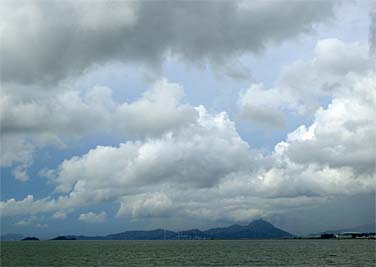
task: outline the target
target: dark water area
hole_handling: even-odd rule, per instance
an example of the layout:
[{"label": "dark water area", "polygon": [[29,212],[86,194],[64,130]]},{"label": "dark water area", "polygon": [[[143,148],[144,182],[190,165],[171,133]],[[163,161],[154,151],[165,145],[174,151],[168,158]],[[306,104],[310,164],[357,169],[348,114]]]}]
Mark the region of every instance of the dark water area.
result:
[{"label": "dark water area", "polygon": [[372,240],[209,240],[203,241],[195,240],[189,241],[166,241],[17,241],[1,242],[1,266],[348,266],[355,267],[376,266],[376,241]]}]

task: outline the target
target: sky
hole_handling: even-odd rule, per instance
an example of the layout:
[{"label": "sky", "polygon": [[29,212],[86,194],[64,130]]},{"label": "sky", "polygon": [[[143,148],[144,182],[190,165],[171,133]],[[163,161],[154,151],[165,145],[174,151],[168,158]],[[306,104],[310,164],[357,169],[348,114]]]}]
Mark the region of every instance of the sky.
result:
[{"label": "sky", "polygon": [[1,233],[18,233],[46,238],[67,234],[101,235],[129,230],[164,228],[175,230],[246,224],[255,219],[262,218],[294,234],[303,234],[375,223],[376,99],[376,3],[370,0],[348,1],[102,1],[5,1],[0,2],[0,56],[1,90],[0,101]]}]

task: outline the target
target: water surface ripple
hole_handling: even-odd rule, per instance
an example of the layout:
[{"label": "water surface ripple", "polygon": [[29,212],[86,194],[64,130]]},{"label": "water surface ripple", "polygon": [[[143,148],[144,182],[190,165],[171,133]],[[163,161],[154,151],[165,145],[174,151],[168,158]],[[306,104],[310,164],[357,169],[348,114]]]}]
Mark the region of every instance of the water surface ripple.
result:
[{"label": "water surface ripple", "polygon": [[376,242],[372,240],[216,240],[196,241],[169,240],[165,241],[22,241],[1,242],[1,266],[348,266],[355,267],[376,266]]}]

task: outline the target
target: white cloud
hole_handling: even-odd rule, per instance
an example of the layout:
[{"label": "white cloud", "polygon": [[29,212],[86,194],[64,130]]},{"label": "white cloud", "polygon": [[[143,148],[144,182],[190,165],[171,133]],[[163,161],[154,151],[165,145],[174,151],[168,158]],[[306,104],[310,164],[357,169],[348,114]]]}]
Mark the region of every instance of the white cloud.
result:
[{"label": "white cloud", "polygon": [[343,86],[349,84],[355,75],[366,75],[371,65],[371,62],[368,53],[368,44],[359,42],[346,42],[333,38],[331,39],[322,39],[317,41],[315,48],[315,56],[312,60],[302,61],[297,61],[284,69],[279,80],[278,85],[281,91],[286,91],[297,98],[297,100],[306,106],[306,111],[314,112],[319,106],[318,98],[324,96],[335,97],[347,92]]},{"label": "white cloud", "polygon": [[157,136],[167,132],[186,125],[195,121],[198,113],[192,106],[181,104],[180,102],[184,94],[183,88],[178,84],[170,83],[165,79],[156,82],[150,90],[144,93],[141,98],[131,103],[124,103],[118,107],[114,116],[114,126],[116,130],[128,136],[142,137],[143,136]]},{"label": "white cloud", "polygon": [[[321,89],[311,94],[317,97],[326,95],[332,98],[328,107],[317,108],[311,125],[302,125],[288,135],[285,140],[276,145],[272,154],[266,155],[253,151],[239,135],[234,124],[225,112],[211,114],[202,106],[196,107],[182,103],[183,89],[178,85],[162,80],[157,83],[139,99],[130,103],[114,103],[109,89],[101,88],[90,90],[83,96],[65,93],[57,99],[67,98],[70,110],[85,110],[90,114],[100,111],[103,117],[96,126],[105,125],[125,136],[137,137],[135,141],[129,140],[116,146],[99,146],[80,156],[73,157],[62,162],[57,169],[43,171],[55,185],[61,196],[35,200],[32,195],[18,201],[11,199],[0,202],[0,209],[3,216],[55,212],[53,218],[76,208],[111,200],[120,204],[117,215],[133,218],[167,218],[171,216],[187,219],[199,217],[209,221],[244,221],[261,216],[265,217],[283,212],[291,208],[297,209],[325,201],[328,197],[369,193],[376,189],[375,164],[375,147],[374,138],[376,129],[374,120],[376,103],[375,72],[362,70],[368,64],[361,59],[362,64],[355,64],[355,69],[341,68],[319,81],[315,79],[294,96],[294,88],[287,88],[288,81],[281,79],[280,85],[266,90],[262,84],[255,84],[243,93],[239,106],[255,105],[263,111],[262,106],[273,111],[294,111],[311,107],[311,102],[302,102],[303,96],[310,93],[307,88],[316,87]],[[302,66],[310,66],[319,73],[319,67],[326,64],[335,68],[343,58],[354,58],[343,54],[341,58],[330,60],[330,53],[325,52],[337,47],[349,48],[350,55],[360,47],[331,40],[318,43],[318,54],[314,60],[305,62]],[[136,123],[131,120],[149,109],[154,119],[150,120],[141,118]],[[89,212],[81,215],[83,220],[101,215]],[[299,76],[304,81],[308,81],[318,73]],[[8,121],[9,129],[25,128],[32,129],[31,125],[12,127]],[[335,85],[328,94],[324,87],[329,83]],[[125,127],[118,127],[123,118]],[[72,133],[80,133],[80,127]],[[39,112],[30,112],[30,116]],[[12,162],[6,158],[5,162]]]},{"label": "white cloud", "polygon": [[67,215],[67,213],[63,211],[59,211],[55,212],[52,216],[53,219],[65,219]]},{"label": "white cloud", "polygon": [[198,116],[195,123],[172,129],[168,132],[159,136],[133,142],[129,141],[116,147],[99,146],[83,155],[66,160],[49,177],[56,185],[56,189],[66,195],[60,197],[35,200],[31,195],[20,201],[12,199],[0,203],[2,214],[6,216],[68,210],[105,201],[112,201],[120,203],[117,215],[136,219],[149,218],[167,218],[173,216],[190,219],[199,217],[208,221],[245,221],[262,216],[266,217],[283,212],[291,208],[296,209],[323,202],[329,197],[359,194],[373,192],[376,188],[374,165],[375,146],[372,142],[375,130],[374,116],[375,96],[375,75],[371,72],[365,76],[354,76],[353,82],[344,90],[353,92],[334,99],[329,106],[318,110],[311,125],[299,127],[288,135],[287,139],[277,144],[273,153],[266,156],[253,152],[238,134],[233,123],[225,113],[210,114],[202,107],[197,107]]},{"label": "white cloud", "polygon": [[[138,141],[129,141],[116,147],[99,146],[84,155],[66,160],[56,170],[48,171],[50,178],[56,185],[56,189],[66,194],[60,197],[35,200],[31,195],[20,201],[12,199],[0,203],[1,211],[5,216],[67,210],[105,201],[115,201],[121,203],[117,216],[127,216],[133,218],[180,216],[184,218],[202,217],[211,220],[240,221],[279,212],[280,200],[287,206],[319,202],[329,196],[353,194],[371,192],[376,189],[374,166],[375,145],[372,141],[375,132],[374,113],[375,99],[375,74],[371,72],[365,76],[353,76],[353,80],[342,91],[353,92],[334,99],[327,109],[319,108],[311,126],[302,126],[289,134],[286,140],[276,145],[274,153],[265,157],[250,150],[248,144],[241,139],[236,130],[233,122],[227,117],[226,113],[210,114],[202,107],[195,108],[199,115],[193,123],[185,124],[180,127],[174,127],[162,135]],[[92,218],[95,214],[90,214],[81,218]]]},{"label": "white cloud", "polygon": [[284,120],[283,109],[295,108],[296,103],[294,99],[289,95],[274,88],[272,89],[266,89],[263,84],[259,83],[257,84],[252,84],[250,88],[240,94],[238,102],[239,110],[239,114],[240,118],[246,120],[259,124],[263,126],[278,127],[278,128],[283,127],[285,123]]},{"label": "white cloud", "polygon": [[18,226],[23,226],[31,224],[32,223],[28,220],[21,220],[17,222],[14,224]]},{"label": "white cloud", "polygon": [[35,214],[45,212],[52,211],[57,209],[56,200],[49,198],[40,199],[35,201],[33,195],[28,195],[22,200],[16,200],[13,198],[0,202],[0,214],[3,216],[12,216],[26,214]]},{"label": "white cloud", "polygon": [[355,80],[351,86],[352,90],[352,95],[333,99],[327,109],[320,108],[316,113],[313,124],[307,128],[303,126],[299,128],[294,132],[290,134],[285,145],[284,152],[293,161],[299,163],[315,163],[335,168],[338,167],[350,167],[358,173],[366,173],[370,174],[374,171],[375,157],[375,142],[374,138],[376,131],[376,126],[373,118],[376,116],[375,110],[376,102],[376,81],[374,73],[370,73],[369,75]]},{"label": "white cloud", "polygon": [[82,94],[77,90],[63,91],[57,94],[41,98],[24,98],[12,95],[8,92],[0,96],[1,106],[0,120],[1,130],[1,146],[0,165],[6,167],[14,167],[13,175],[19,180],[24,181],[28,180],[27,169],[31,164],[33,159],[33,153],[36,149],[51,145],[62,147],[73,140],[77,140],[94,131],[105,133],[111,132],[123,137],[145,138],[160,135],[194,122],[198,116],[198,112],[194,107],[180,103],[184,94],[183,90],[178,84],[170,83],[164,78],[154,84],[150,90],[146,91],[142,97],[134,102],[117,104],[113,99],[111,89],[104,87],[92,87]]},{"label": "white cloud", "polygon": [[106,212],[102,211],[102,212],[97,214],[92,212],[84,213],[80,214],[79,219],[81,221],[87,223],[102,223],[106,220],[107,214]]},{"label": "white cloud", "polygon": [[[50,180],[54,182],[57,190],[68,194],[54,199],[48,198],[35,201],[32,195],[19,202],[13,199],[1,202],[1,212],[7,216],[25,213],[35,213],[71,209],[93,203],[101,202],[105,200],[123,202],[127,199],[134,204],[124,204],[119,211],[119,215],[130,214],[141,214],[145,217],[148,213],[155,214],[150,211],[145,213],[140,212],[138,206],[150,206],[150,202],[142,200],[146,193],[155,188],[167,186],[176,191],[186,190],[191,191],[215,186],[232,173],[240,171],[251,171],[263,160],[262,156],[250,151],[247,143],[242,140],[236,131],[234,123],[229,119],[226,113],[211,114],[206,111],[204,107],[198,107],[194,109],[198,115],[194,122],[180,127],[175,127],[160,136],[146,139],[142,141],[129,141],[116,147],[99,146],[81,157],[74,157],[65,161],[55,170],[46,170],[42,173],[48,174]],[[167,195],[152,195],[164,205],[170,205]],[[167,214],[168,209],[161,208],[158,213]]]},{"label": "white cloud", "polygon": [[284,194],[289,195],[328,195],[353,194],[376,190],[375,162],[376,146],[374,137],[376,133],[375,115],[376,95],[376,81],[374,72],[370,72],[366,75],[357,77],[345,90],[351,90],[352,94],[334,98],[327,109],[321,108],[317,111],[313,123],[308,127],[302,125],[293,132],[289,134],[287,140],[276,145],[273,157],[275,162],[272,168],[263,173],[263,191],[278,195]]},{"label": "white cloud", "polygon": [[92,195],[93,191],[97,197],[104,198],[113,197],[127,192],[133,187],[145,187],[151,184],[159,184],[168,183],[180,187],[188,186],[200,188],[213,186],[221,179],[230,173],[239,170],[252,168],[256,164],[256,160],[252,160],[252,155],[248,150],[248,146],[238,135],[233,124],[224,112],[213,116],[202,107],[198,107],[199,117],[195,124],[188,125],[184,128],[165,134],[158,138],[151,138],[141,142],[129,142],[121,144],[117,147],[109,147],[99,146],[83,156],[64,161],[60,166],[54,181],[57,185],[57,189],[63,192],[69,192],[73,189],[72,195],[81,196]]},{"label": "white cloud", "polygon": [[174,205],[169,197],[165,193],[161,192],[154,193],[146,193],[122,198],[120,207],[117,213],[117,216],[127,216],[135,218],[152,217],[158,217],[163,216],[170,215],[173,210],[172,209]]},{"label": "white cloud", "polygon": [[29,180],[29,175],[27,173],[27,169],[26,169],[28,166],[19,165],[15,167],[12,173],[17,180],[21,181],[25,181]]},{"label": "white cloud", "polygon": [[33,227],[40,228],[46,228],[49,226],[46,224],[36,223],[37,220],[38,222],[38,217],[34,216],[32,216],[26,219],[21,220],[15,223],[16,226],[27,226],[32,225]]},{"label": "white cloud", "polygon": [[315,58],[305,61],[299,60],[285,67],[281,74],[279,79],[272,88],[267,88],[261,83],[252,84],[249,88],[240,94],[238,102],[239,114],[241,118],[263,126],[276,127],[283,127],[285,114],[286,112],[297,115],[312,114],[321,106],[320,99],[324,97],[336,97],[350,95],[354,92],[350,89],[354,79],[357,79],[361,75],[366,75],[371,65],[368,55],[368,48],[366,44],[357,42],[347,43],[337,39],[323,39],[318,41],[315,47]]},{"label": "white cloud", "polygon": [[[27,169],[31,164],[33,159],[33,154],[36,149],[50,145],[54,145],[60,147],[64,147],[66,141],[77,139],[94,130],[99,131],[103,129],[108,130],[110,125],[107,125],[110,108],[101,103],[92,101],[97,94],[104,101],[104,95],[112,92],[108,89],[103,87],[101,88],[92,88],[85,96],[81,98],[78,91],[71,91],[59,93],[57,96],[41,98],[37,97],[33,99],[24,99],[11,95],[6,92],[0,95],[1,103],[0,123],[1,127],[1,146],[0,165],[4,167],[14,167],[13,174],[16,178],[22,181],[28,180]],[[93,121],[97,121],[94,125]]]},{"label": "white cloud", "polygon": [[14,170],[14,175],[16,179],[23,181],[28,180],[28,176],[25,172],[26,168],[30,165],[32,161],[32,157],[35,146],[27,142],[24,138],[17,135],[8,135],[1,133],[0,138],[0,166],[5,167],[10,167],[14,164],[18,165]]},{"label": "white cloud", "polygon": [[[157,73],[166,57],[211,66],[220,73],[239,79],[249,78],[248,68],[237,60],[242,55],[259,52],[269,46],[311,31],[317,23],[328,20],[337,1],[279,2],[254,1],[186,2],[120,2],[98,1],[89,4],[84,1],[30,1],[20,4],[14,1],[2,1],[0,11],[0,30],[5,37],[0,49],[2,70],[2,92],[0,96],[0,116],[1,136],[0,167],[11,167],[13,176],[22,182],[29,179],[28,171],[36,150],[52,145],[62,148],[93,133],[108,133],[124,140],[117,146],[98,146],[81,155],[65,159],[57,168],[40,171],[56,188],[50,196],[38,199],[31,195],[19,200],[13,198],[0,201],[1,217],[28,215],[14,225],[45,228],[48,224],[38,223],[35,214],[50,213],[53,219],[63,219],[75,209],[103,202],[114,202],[120,205],[116,216],[149,221],[171,219],[173,223],[180,219],[189,226],[191,220],[211,222],[241,222],[291,211],[295,212],[316,204],[344,196],[373,193],[376,189],[375,163],[376,147],[375,141],[376,129],[374,119],[376,102],[375,73],[370,71],[371,64],[366,43],[357,42],[347,43],[334,38],[319,40],[314,49],[314,58],[297,61],[285,67],[276,83],[268,89],[263,83],[254,83],[240,93],[238,104],[240,118],[268,127],[283,128],[287,114],[310,115],[313,123],[300,126],[277,145],[271,154],[255,152],[240,136],[226,112],[211,113],[203,106],[196,107],[184,102],[184,90],[180,85],[161,79],[134,101],[118,103],[110,88],[100,86],[82,90],[69,87],[73,79],[89,68],[113,62],[140,63]],[[85,222],[105,222],[108,213],[81,213],[77,220]],[[327,106],[322,105],[322,97],[331,103]]]}]

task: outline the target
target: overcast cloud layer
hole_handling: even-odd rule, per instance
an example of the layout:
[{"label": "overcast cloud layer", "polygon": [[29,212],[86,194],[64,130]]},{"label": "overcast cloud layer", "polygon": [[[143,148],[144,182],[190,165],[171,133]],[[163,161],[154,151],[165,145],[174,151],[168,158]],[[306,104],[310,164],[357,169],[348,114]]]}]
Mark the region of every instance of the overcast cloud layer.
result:
[{"label": "overcast cloud layer", "polygon": [[158,66],[168,53],[192,62],[203,63],[226,64],[231,57],[250,52],[258,52],[271,44],[280,42],[312,30],[313,23],[321,22],[329,19],[336,1],[289,1],[288,5],[280,1],[271,2],[261,1],[199,1],[195,2],[183,1],[137,1],[133,2],[111,1],[95,1],[91,3],[84,1],[27,1],[23,2],[13,1],[2,1],[1,20],[2,35],[7,36],[2,42],[1,51],[2,73],[2,82],[39,83],[59,81],[73,75],[77,75],[92,65],[114,61],[139,62]]},{"label": "overcast cloud layer", "polygon": [[[271,83],[261,81],[249,82],[246,87],[238,88],[233,110],[215,111],[207,105],[194,105],[187,99],[192,90],[189,85],[173,81],[164,73],[161,66],[170,58],[197,68],[207,64],[215,71],[221,70],[235,80],[249,75],[239,71],[237,61],[253,54],[262,62],[262,53],[280,46],[285,41],[291,42],[303,34],[315,34],[316,25],[326,26],[334,19],[334,10],[340,6],[338,1],[249,1],[163,2],[141,1],[137,2],[97,1],[89,4],[85,1],[3,1],[0,8],[2,40],[0,51],[2,88],[0,98],[1,153],[0,163],[3,170],[10,170],[10,177],[0,177],[23,185],[43,182],[54,189],[44,197],[35,197],[34,191],[23,191],[23,198],[11,197],[0,201],[1,218],[18,218],[16,225],[24,227],[48,228],[45,218],[57,221],[72,218],[78,223],[104,225],[114,219],[135,220],[189,220],[199,218],[211,224],[219,222],[245,222],[260,217],[269,218],[343,197],[374,194],[376,187],[375,161],[376,111],[376,78],[372,52],[373,46],[361,40],[344,41],[334,37],[314,40],[312,57],[289,61],[281,67],[277,78]],[[112,62],[121,62],[153,72],[156,78],[133,99],[120,100],[110,82],[87,88],[76,88],[73,83],[94,68],[98,70]],[[245,136],[237,123],[245,123],[249,128],[260,127],[269,131],[285,129],[289,121],[305,117],[304,123],[286,132],[270,151],[251,146],[247,141],[254,136]],[[90,144],[91,149],[68,157],[56,164],[46,164],[38,169],[39,177],[30,176],[30,169],[43,160],[37,157],[39,150],[70,151],[79,142],[86,143],[93,136],[105,136],[112,141],[117,140],[115,145]],[[108,203],[116,203],[116,212],[99,208]],[[123,91],[132,90],[124,84]],[[196,80],[191,84],[206,81]],[[95,207],[90,211],[82,209]]]}]

